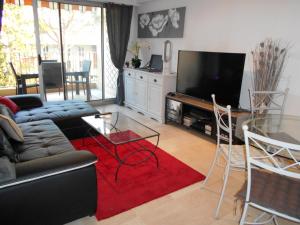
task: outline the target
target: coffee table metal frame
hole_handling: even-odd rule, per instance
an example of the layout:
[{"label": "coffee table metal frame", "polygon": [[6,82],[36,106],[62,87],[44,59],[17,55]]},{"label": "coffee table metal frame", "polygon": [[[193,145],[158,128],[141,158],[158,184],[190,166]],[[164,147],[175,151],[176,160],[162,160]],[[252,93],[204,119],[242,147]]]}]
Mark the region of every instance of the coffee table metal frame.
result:
[{"label": "coffee table metal frame", "polygon": [[[155,134],[144,137],[139,138],[132,140],[117,143],[113,143],[109,138],[102,134],[91,124],[84,120],[84,117],[81,118],[89,125],[88,131],[87,129],[86,134],[90,137],[108,153],[118,162],[118,166],[116,170],[115,177],[116,182],[118,178],[119,171],[122,165],[132,166],[136,166],[147,161],[152,157],[156,160],[156,165],[158,169],[159,166],[159,162],[158,158],[155,153],[158,146],[160,137],[160,133],[145,125],[129,117],[128,118],[138,124],[154,132]],[[156,143],[153,150],[152,150],[138,142],[144,140],[157,137]],[[125,155],[121,157],[118,151],[118,147],[125,144],[131,146],[134,150]],[[109,143],[113,145],[113,150],[106,146],[98,140],[92,132],[92,131],[96,131],[96,133],[102,135]],[[130,157],[136,154],[141,154],[146,152],[145,157],[138,161],[134,162],[126,162]],[[122,131],[117,128],[116,126],[118,122],[119,114],[118,112],[117,118],[114,124],[111,124],[111,130],[113,130],[117,133]],[[94,119],[102,119],[103,116],[106,116],[113,113],[104,113],[99,115]],[[131,143],[135,143],[138,147],[138,148]],[[84,137],[82,140],[84,146]],[[123,116],[128,117],[124,115],[123,115]]]}]

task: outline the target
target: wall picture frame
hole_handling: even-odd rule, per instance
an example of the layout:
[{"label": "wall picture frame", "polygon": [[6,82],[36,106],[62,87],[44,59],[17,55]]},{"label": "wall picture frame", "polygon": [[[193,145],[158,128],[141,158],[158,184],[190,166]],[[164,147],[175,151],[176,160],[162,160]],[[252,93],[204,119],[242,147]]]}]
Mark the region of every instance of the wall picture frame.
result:
[{"label": "wall picture frame", "polygon": [[186,7],[178,7],[180,8],[175,8],[164,10],[146,13],[138,14],[138,38],[183,38]]}]

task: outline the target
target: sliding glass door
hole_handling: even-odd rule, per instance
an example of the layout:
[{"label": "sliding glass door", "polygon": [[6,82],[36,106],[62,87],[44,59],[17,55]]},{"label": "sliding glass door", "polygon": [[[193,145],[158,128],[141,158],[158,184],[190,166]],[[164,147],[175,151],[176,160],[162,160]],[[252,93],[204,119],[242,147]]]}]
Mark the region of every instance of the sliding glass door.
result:
[{"label": "sliding glass door", "polygon": [[44,85],[44,91],[46,99],[50,101],[57,100],[64,100],[64,88],[63,75],[61,66],[62,64],[60,42],[61,44],[60,36],[58,3],[54,2],[42,1],[38,1],[39,35],[40,39],[41,51],[42,66],[42,70]]},{"label": "sliding glass door", "polygon": [[61,11],[62,36],[63,50],[63,56],[65,64],[67,94],[69,99],[99,100],[103,98],[102,89],[102,70],[101,65],[102,39],[101,41],[102,35],[102,9],[99,7],[83,6],[79,5],[61,4]]},{"label": "sliding glass door", "polygon": [[[6,0],[4,13],[2,37],[1,38],[2,45],[0,49],[0,54],[5,55],[6,59],[2,63],[5,68],[3,71],[9,71],[0,78],[0,85],[7,87],[11,86],[13,91],[15,86],[15,79],[8,65],[8,61],[12,61],[19,74],[24,73],[38,73],[38,64],[37,49],[40,49],[40,54],[42,62],[41,70],[43,81],[45,88],[43,91],[48,101],[65,99],[98,100],[113,99],[116,95],[116,81],[118,73],[111,61],[105,17],[105,10],[99,2],[94,5],[79,5],[37,0],[37,4],[32,4],[31,0],[21,1]],[[37,7],[38,25],[34,26],[33,10]],[[35,41],[34,32],[37,32],[39,41]]]},{"label": "sliding glass door", "polygon": [[[6,1],[4,5],[2,27],[0,38],[0,66],[1,70],[0,77],[0,96],[7,95],[16,95],[16,78],[11,67],[12,66],[18,75],[20,74],[37,73],[37,63],[36,50],[33,19],[32,6],[28,4],[19,5],[12,1]],[[29,88],[25,90],[29,93],[36,93],[36,88]],[[25,81],[29,84],[36,83],[35,79]]]}]

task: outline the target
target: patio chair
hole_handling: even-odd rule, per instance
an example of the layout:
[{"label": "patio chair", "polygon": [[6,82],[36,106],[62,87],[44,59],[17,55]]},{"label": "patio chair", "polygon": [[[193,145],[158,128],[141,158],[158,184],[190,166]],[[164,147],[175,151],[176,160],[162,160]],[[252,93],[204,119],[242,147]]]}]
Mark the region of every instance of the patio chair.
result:
[{"label": "patio chair", "polygon": [[[213,169],[222,155],[226,163],[224,174],[224,180],[222,189],[218,203],[215,213],[215,217],[218,218],[220,209],[222,204],[226,188],[229,175],[232,169],[240,170],[244,170],[246,165],[245,164],[245,153],[243,145],[232,145],[232,128],[231,111],[231,107],[229,104],[226,108],[217,104],[215,99],[215,95],[213,93],[212,97],[217,128],[217,144],[215,156],[205,180],[202,187],[204,187],[212,173]],[[221,142],[225,142],[229,144],[221,144]],[[224,135],[225,134],[229,137],[225,137]]]},{"label": "patio chair", "polygon": [[[36,93],[40,92],[39,91],[38,89],[39,85],[39,82],[38,84],[37,79],[35,79],[35,83],[31,84],[28,84],[22,80],[22,74],[20,75],[17,74],[12,62],[9,62],[9,64],[13,73],[14,77],[15,77],[16,85],[16,95],[23,94],[25,94],[23,90],[29,88],[35,87],[36,89]],[[26,85],[26,87],[23,87],[23,85]]]},{"label": "patio chair", "polygon": [[61,88],[63,88],[62,72],[61,69],[61,63],[56,62],[52,61],[53,62],[46,61],[42,61],[41,65],[42,69],[43,78],[44,88],[45,97],[47,100],[47,94],[46,96],[47,90],[47,89],[51,89],[58,88],[59,92],[59,94],[60,96]]},{"label": "patio chair", "polygon": [[[89,81],[91,62],[90,60],[83,60],[82,69],[82,71],[78,72],[67,72],[66,75],[66,82],[67,84],[71,84],[72,95],[72,99],[74,98],[73,91],[73,84],[78,85],[76,88],[79,89],[79,85],[81,84],[85,95],[86,92],[89,100],[89,98],[91,94],[90,90]],[[80,90],[76,90],[77,92]],[[81,80],[80,78],[81,76]]]},{"label": "patio chair", "polygon": [[[245,200],[244,208],[239,225],[250,224],[264,224],[272,222],[276,225],[278,225],[277,217],[281,217],[298,223],[300,222],[300,163],[295,157],[295,154],[300,154],[300,145],[291,144],[253,133],[249,131],[247,126],[243,127],[246,148],[247,166],[247,182],[241,190],[237,193],[238,198]],[[249,207],[253,207],[263,212],[251,221],[247,218]],[[253,147],[254,146],[262,152],[264,156],[255,156],[252,151]],[[284,159],[278,155],[285,151],[291,158],[283,160]],[[269,153],[265,146],[269,146],[272,145],[275,150],[273,153]]]}]

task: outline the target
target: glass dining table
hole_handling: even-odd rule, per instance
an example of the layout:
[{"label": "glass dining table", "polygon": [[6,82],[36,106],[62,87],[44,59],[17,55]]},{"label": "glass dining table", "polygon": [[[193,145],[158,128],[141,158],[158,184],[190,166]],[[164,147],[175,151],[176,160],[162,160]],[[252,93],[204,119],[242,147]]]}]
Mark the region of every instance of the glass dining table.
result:
[{"label": "glass dining table", "polygon": [[[291,144],[300,145],[300,116],[285,115],[273,114],[267,114],[263,115],[259,115],[254,118],[251,117],[251,115],[247,115],[241,116],[237,118],[236,127],[234,134],[239,140],[244,140],[243,130],[242,127],[246,125],[248,126],[248,130],[253,133],[270,138],[274,140],[285,142]],[[300,155],[296,158],[300,160]]]},{"label": "glass dining table", "polygon": [[237,118],[236,127],[234,134],[236,137],[242,140],[244,139],[242,127],[247,124],[248,130],[252,132],[260,135],[269,137],[276,140],[298,145],[300,145],[300,116],[285,115],[273,114],[267,114],[265,115],[259,115],[253,118],[249,115],[244,115]]}]

